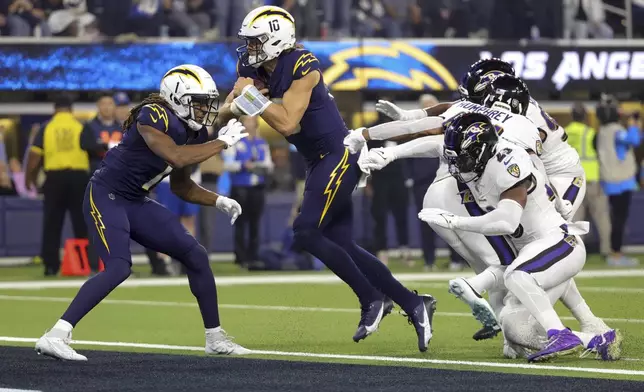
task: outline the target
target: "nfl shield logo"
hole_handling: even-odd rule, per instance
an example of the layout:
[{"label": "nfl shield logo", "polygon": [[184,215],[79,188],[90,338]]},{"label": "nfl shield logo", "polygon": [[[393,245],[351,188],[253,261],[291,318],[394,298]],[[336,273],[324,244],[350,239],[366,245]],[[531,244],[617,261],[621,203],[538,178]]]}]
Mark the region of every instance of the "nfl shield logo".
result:
[{"label": "nfl shield logo", "polygon": [[518,165],[516,164],[511,164],[507,169],[508,173],[514,177],[517,178],[520,176],[520,170]]}]

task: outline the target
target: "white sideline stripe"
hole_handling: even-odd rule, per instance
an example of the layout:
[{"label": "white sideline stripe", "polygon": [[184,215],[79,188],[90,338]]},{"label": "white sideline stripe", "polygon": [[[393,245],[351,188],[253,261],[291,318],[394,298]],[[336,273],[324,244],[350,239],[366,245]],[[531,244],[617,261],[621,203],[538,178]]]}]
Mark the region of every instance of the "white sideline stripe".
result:
[{"label": "white sideline stripe", "polygon": [[[273,305],[222,304],[219,304],[219,308],[224,309],[247,310],[270,311],[307,312],[355,313],[358,313],[359,309],[341,308],[311,307],[277,306]],[[161,301],[131,300],[103,299],[100,304],[125,305],[156,306],[165,307],[197,307],[197,303],[185,302]],[[0,295],[0,300],[15,301],[54,302],[58,302],[67,303],[71,302],[72,298],[64,297],[24,296],[4,295]],[[644,324],[644,319],[601,318],[606,322],[631,323]],[[470,313],[452,312],[436,312],[436,316],[449,317],[472,317]],[[561,317],[562,320],[576,320],[572,317]]]},{"label": "white sideline stripe", "polygon": [[[252,350],[252,355],[299,357],[329,359],[357,360],[379,362],[417,363],[426,364],[481,367],[513,369],[524,369],[547,370],[623,375],[644,376],[644,371],[619,369],[610,369],[546,365],[490,362],[465,361],[400,357],[355,355],[343,354],[331,354],[258,350]],[[204,351],[204,347],[186,346],[121,342],[81,341],[72,341],[72,344],[92,346],[100,346],[154,349],[180,351]],[[0,336],[0,341],[19,343],[35,343],[38,339],[32,338],[6,337]]]},{"label": "white sideline stripe", "polygon": [[[316,274],[272,274],[248,276],[228,276],[216,277],[217,285],[222,286],[247,285],[274,284],[304,284],[308,283],[325,284],[337,284],[343,282],[334,275],[326,273]],[[24,289],[77,288],[81,286],[87,279],[74,279],[72,280],[0,282],[0,289]],[[160,287],[183,286],[188,285],[188,278],[131,278],[122,283],[119,287]],[[475,276],[472,272],[462,273],[444,272],[446,273],[406,273],[394,274],[397,279],[403,281],[447,281],[454,278]],[[625,269],[621,270],[589,270],[580,272],[574,279],[588,279],[619,277],[644,277],[644,269]]]},{"label": "white sideline stripe", "polygon": [[0,388],[0,392],[42,392],[38,390],[37,390],[15,389],[7,388]]}]

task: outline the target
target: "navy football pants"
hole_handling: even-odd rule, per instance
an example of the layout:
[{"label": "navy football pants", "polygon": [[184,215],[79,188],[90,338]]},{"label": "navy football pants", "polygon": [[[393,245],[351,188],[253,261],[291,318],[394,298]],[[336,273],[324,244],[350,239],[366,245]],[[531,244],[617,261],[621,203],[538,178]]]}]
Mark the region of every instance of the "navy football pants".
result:
[{"label": "navy football pants", "polygon": [[90,182],[86,191],[83,206],[83,211],[88,228],[91,243],[104,263],[105,270],[86,282],[62,318],[74,325],[115,288],[129,276],[131,271],[130,241],[134,240],[144,247],[166,254],[186,265],[191,290],[197,299],[206,328],[213,328],[219,326],[219,320],[215,282],[209,263],[207,252],[183,226],[177,216],[155,201],[148,198],[137,200],[128,200],[111,192],[105,186]]},{"label": "navy football pants", "polygon": [[357,163],[358,155],[349,153],[345,150],[329,153],[310,167],[307,173],[304,196],[300,212],[293,225],[295,244],[320,260],[332,271],[352,288],[363,306],[382,297],[384,293],[406,310],[413,310],[419,299],[397,281],[385,265],[372,255],[357,245],[353,239],[353,209],[352,194],[359,181],[362,174]]}]

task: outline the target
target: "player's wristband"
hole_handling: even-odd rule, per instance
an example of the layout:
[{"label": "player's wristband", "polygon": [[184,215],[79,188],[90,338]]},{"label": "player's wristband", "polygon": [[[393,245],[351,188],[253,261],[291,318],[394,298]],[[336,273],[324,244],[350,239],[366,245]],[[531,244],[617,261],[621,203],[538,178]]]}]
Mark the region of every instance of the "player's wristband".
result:
[{"label": "player's wristband", "polygon": [[272,102],[258,91],[258,90],[254,85],[250,85],[243,88],[241,95],[233,100],[234,106],[243,113],[250,116],[255,116],[263,113],[263,112]]}]

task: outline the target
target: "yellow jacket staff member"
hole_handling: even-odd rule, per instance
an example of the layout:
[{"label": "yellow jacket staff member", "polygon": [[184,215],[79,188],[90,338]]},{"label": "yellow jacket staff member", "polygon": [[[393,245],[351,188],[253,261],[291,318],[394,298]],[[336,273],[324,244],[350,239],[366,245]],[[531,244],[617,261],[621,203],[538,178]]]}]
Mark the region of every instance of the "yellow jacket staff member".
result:
[{"label": "yellow jacket staff member", "polygon": [[[83,125],[71,113],[72,100],[64,95],[54,102],[55,114],[38,132],[30,149],[28,156],[25,180],[27,189],[35,188],[36,178],[44,157],[44,168],[46,179],[43,188],[44,199],[42,243],[41,254],[45,268],[45,276],[56,275],[60,268],[60,259],[59,252],[64,221],[66,211],[70,212],[75,238],[87,239],[87,230],[82,211],[82,207],[85,190],[90,176],[88,151],[100,148],[91,132],[83,132]],[[98,268],[98,258],[88,249],[90,265],[95,272]]]},{"label": "yellow jacket staff member", "polygon": [[576,213],[573,220],[578,221],[585,220],[586,213],[589,212],[596,226],[600,243],[600,253],[606,257],[610,252],[610,239],[611,225],[608,207],[608,200],[602,189],[600,182],[599,165],[596,149],[596,130],[588,124],[587,113],[583,104],[578,102],[572,108],[572,122],[564,129],[568,137],[568,142],[579,154],[585,173],[587,186],[586,195],[582,204]]}]

